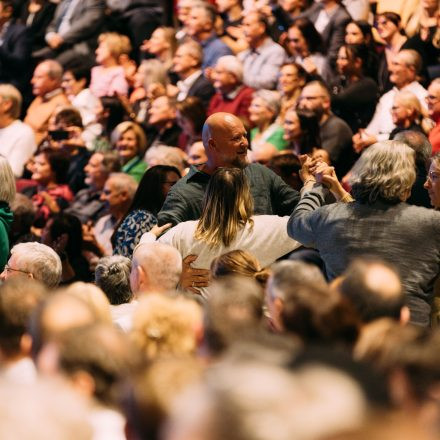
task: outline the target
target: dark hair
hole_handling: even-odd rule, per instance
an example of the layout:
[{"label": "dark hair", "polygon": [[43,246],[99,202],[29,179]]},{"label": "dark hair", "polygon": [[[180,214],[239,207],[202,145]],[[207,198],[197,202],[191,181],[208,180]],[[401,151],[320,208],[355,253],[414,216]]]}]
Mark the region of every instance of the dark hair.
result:
[{"label": "dark hair", "polygon": [[310,20],[304,17],[297,17],[292,23],[289,29],[292,27],[296,27],[301,33],[307,43],[310,53],[323,52],[323,43],[321,35],[319,34],[314,25]]},{"label": "dark hair", "polygon": [[89,87],[91,76],[91,69],[94,63],[89,60],[91,59],[87,56],[76,55],[76,56],[67,62],[64,66],[64,72],[70,72],[77,81],[85,78],[85,87]]},{"label": "dark hair", "polygon": [[347,55],[347,57],[352,64],[356,59],[360,59],[362,61],[361,70],[362,74],[369,76],[374,75],[374,72],[372,72],[372,66],[370,65],[371,59],[367,45],[363,44],[344,44],[340,46],[345,48]]},{"label": "dark hair", "polygon": [[347,23],[346,27],[350,24],[354,24],[359,28],[361,32],[364,37],[364,40],[366,45],[371,45],[373,41],[374,43],[374,38],[372,32],[372,27],[367,21],[363,20],[353,20],[348,23]]},{"label": "dark hair", "polygon": [[82,226],[80,220],[76,217],[70,214],[64,213],[60,213],[52,216],[52,221],[49,227],[50,235],[53,240],[55,240],[63,234],[67,234],[68,238],[65,251],[69,259],[77,257],[81,255],[83,242],[82,235]]},{"label": "dark hair", "polygon": [[391,21],[396,27],[399,27],[401,23],[401,16],[398,14],[394,12],[388,11],[384,11],[386,12],[383,12],[376,14],[376,19],[381,16],[385,17],[387,21]]},{"label": "dark hair", "polygon": [[194,132],[201,135],[203,126],[206,119],[206,109],[202,102],[198,97],[193,96],[189,96],[182,101],[176,103],[176,109],[187,119],[193,124]]},{"label": "dark hair", "polygon": [[56,183],[61,184],[65,184],[67,181],[67,173],[69,168],[70,162],[70,156],[65,152],[61,150],[49,148],[46,148],[36,155],[44,155],[50,166],[52,171],[54,172],[55,178]]},{"label": "dark hair", "polygon": [[166,179],[167,173],[172,172],[176,173],[180,179],[181,173],[175,166],[162,165],[158,165],[149,168],[144,174],[140,181],[132,202],[127,212],[118,223],[114,229],[114,232],[111,238],[113,245],[115,245],[115,237],[119,226],[131,212],[137,209],[147,210],[155,216],[160,210],[165,200],[162,190],[162,186]]},{"label": "dark hair", "polygon": [[112,132],[117,125],[127,119],[128,119],[127,111],[121,101],[118,97],[110,96],[102,96],[100,100],[104,110],[104,113],[108,112],[104,125],[104,132],[103,134],[109,137]]},{"label": "dark hair", "polygon": [[72,107],[63,108],[55,114],[55,124],[57,125],[61,124],[67,127],[73,127],[71,126],[83,128],[82,118],[80,112],[76,108]]},{"label": "dark hair", "polygon": [[320,127],[318,118],[313,111],[304,109],[297,109],[296,113],[298,117],[302,133],[299,144],[300,144],[300,150],[302,154],[306,154],[312,152],[313,148],[320,148],[321,146]]}]

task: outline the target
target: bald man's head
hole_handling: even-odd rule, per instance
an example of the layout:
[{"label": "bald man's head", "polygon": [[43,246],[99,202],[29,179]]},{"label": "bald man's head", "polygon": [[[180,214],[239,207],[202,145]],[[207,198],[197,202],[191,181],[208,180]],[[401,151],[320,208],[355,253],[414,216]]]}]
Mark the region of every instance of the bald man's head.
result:
[{"label": "bald man's head", "polygon": [[202,138],[208,160],[208,165],[213,171],[217,168],[222,167],[233,167],[244,168],[247,164],[247,155],[248,143],[247,134],[243,124],[239,118],[232,114],[223,112],[219,112],[209,116],[203,127]]},{"label": "bald man's head", "polygon": [[402,288],[400,277],[393,267],[382,261],[368,258],[358,258],[349,265],[339,286],[341,293],[352,302],[363,322],[369,322],[382,317],[387,317],[397,319],[401,319],[402,309],[404,306],[404,294]]}]

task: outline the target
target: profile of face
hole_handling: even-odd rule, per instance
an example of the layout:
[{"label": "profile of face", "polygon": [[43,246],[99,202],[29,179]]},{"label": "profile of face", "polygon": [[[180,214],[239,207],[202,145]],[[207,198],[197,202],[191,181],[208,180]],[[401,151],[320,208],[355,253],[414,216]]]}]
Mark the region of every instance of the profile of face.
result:
[{"label": "profile of face", "polygon": [[101,201],[107,202],[109,208],[117,208],[124,203],[126,199],[126,195],[118,186],[116,182],[112,178],[108,178],[105,184],[102,192],[100,198]]},{"label": "profile of face", "polygon": [[16,255],[17,254],[12,254],[7,263],[4,269],[0,274],[0,280],[5,281],[10,278],[16,276],[25,276],[33,278],[32,274],[20,267],[19,260]]},{"label": "profile of face", "polygon": [[352,64],[347,52],[346,48],[343,46],[339,49],[336,62],[337,68],[338,73],[341,75],[346,75],[350,73],[351,69],[351,64]]},{"label": "profile of face", "polygon": [[201,34],[205,32],[210,32],[212,29],[212,24],[207,15],[207,14],[203,8],[192,7],[186,21],[186,25],[187,31],[190,36],[196,37]]},{"label": "profile of face", "polygon": [[354,23],[349,23],[346,28],[345,33],[345,43],[348,44],[360,44],[365,43],[365,38],[360,28]]},{"label": "profile of face", "polygon": [[414,113],[412,109],[408,107],[408,106],[403,100],[398,97],[395,97],[391,110],[391,116],[394,124],[399,127],[405,127],[405,124],[412,122]]},{"label": "profile of face", "polygon": [[307,42],[299,28],[295,26],[293,26],[288,29],[288,45],[290,50],[293,55],[298,56],[305,57],[309,55],[309,50]]},{"label": "profile of face", "polygon": [[116,143],[116,148],[118,155],[121,159],[123,163],[126,163],[133,158],[138,155],[139,151],[138,145],[138,141],[135,133],[133,129],[129,129],[122,133]]},{"label": "profile of face", "polygon": [[153,101],[149,110],[149,124],[154,125],[160,125],[165,124],[170,121],[174,120],[176,115],[175,110],[166,96],[161,96]]},{"label": "profile of face", "polygon": [[32,91],[35,96],[43,96],[59,87],[59,82],[49,76],[49,65],[45,62],[41,62],[35,69],[31,81],[32,87]]},{"label": "profile of face", "polygon": [[205,149],[202,142],[198,141],[191,145],[188,151],[188,158],[187,160],[188,164],[193,165],[199,165],[207,162],[207,158],[206,154]]},{"label": "profile of face", "polygon": [[300,139],[302,132],[299,118],[295,110],[290,110],[286,113],[283,125],[284,133],[283,138],[288,141],[292,142]]},{"label": "profile of face", "polygon": [[55,182],[55,175],[47,158],[45,154],[40,154],[35,157],[33,166],[33,170],[32,179],[36,181],[42,185],[46,185],[50,183]]},{"label": "profile of face", "polygon": [[90,158],[87,164],[84,169],[86,175],[85,179],[85,183],[92,186],[98,184],[103,181],[105,181],[107,174],[103,166],[103,161],[104,157],[102,153],[94,153]]},{"label": "profile of face", "polygon": [[258,14],[254,13],[249,13],[243,18],[242,25],[242,29],[244,33],[246,41],[252,46],[252,44],[258,41],[266,34],[265,27],[259,20]]},{"label": "profile of face", "polygon": [[165,32],[162,28],[157,28],[152,34],[150,38],[148,48],[148,52],[156,56],[163,53],[169,49],[170,45],[165,36]]},{"label": "profile of face", "polygon": [[390,41],[393,36],[397,33],[399,32],[399,28],[392,21],[387,19],[385,16],[381,15],[380,14],[377,18],[376,23],[376,27],[379,35],[382,39],[386,41]]},{"label": "profile of face", "polygon": [[226,94],[233,91],[239,84],[237,79],[234,74],[229,71],[225,67],[218,63],[214,69],[212,76],[213,84],[216,89],[222,93]]},{"label": "profile of face", "polygon": [[193,123],[178,110],[177,109],[176,116],[176,121],[179,126],[185,134],[191,137],[195,135],[195,132]]},{"label": "profile of face", "polygon": [[298,75],[298,71],[296,65],[285,65],[281,67],[280,75],[278,81],[279,89],[283,95],[290,95],[296,91],[296,90],[302,86],[302,82]]},{"label": "profile of face", "polygon": [[426,100],[428,109],[429,117],[436,119],[440,116],[440,83],[431,83],[428,89],[428,95],[426,96]]},{"label": "profile of face", "polygon": [[162,183],[162,193],[164,197],[165,198],[174,184],[180,179],[179,175],[176,173],[171,171],[166,173],[166,175],[165,179]]},{"label": "profile of face", "polygon": [[274,112],[270,109],[265,100],[257,96],[253,98],[249,107],[249,119],[253,124],[258,125],[262,125],[267,124],[271,122],[274,116]]},{"label": "profile of face", "polygon": [[101,41],[98,46],[95,52],[96,60],[97,64],[102,64],[104,63],[113,57],[110,50],[108,43],[105,41]]},{"label": "profile of face", "polygon": [[81,91],[85,88],[85,79],[76,80],[78,79],[76,79],[71,71],[66,71],[63,76],[62,83],[62,87],[64,91],[67,96],[75,96]]},{"label": "profile of face", "polygon": [[247,159],[248,143],[247,133],[243,124],[240,119],[233,115],[225,115],[220,123],[212,129],[211,136],[208,141],[208,145],[207,154],[210,159],[214,155],[217,167],[233,167],[244,168],[248,163]]},{"label": "profile of face", "polygon": [[197,66],[197,60],[192,56],[188,47],[182,44],[177,50],[173,58],[173,70],[178,74],[184,74]]},{"label": "profile of face", "polygon": [[400,52],[393,57],[391,64],[389,68],[390,74],[390,81],[398,87],[400,88],[410,83],[415,80],[416,75],[414,69],[407,64],[407,60],[404,53]]},{"label": "profile of face", "polygon": [[433,160],[431,163],[428,174],[427,179],[424,185],[424,187],[428,192],[430,199],[431,204],[436,210],[440,209],[440,162],[437,160]]}]

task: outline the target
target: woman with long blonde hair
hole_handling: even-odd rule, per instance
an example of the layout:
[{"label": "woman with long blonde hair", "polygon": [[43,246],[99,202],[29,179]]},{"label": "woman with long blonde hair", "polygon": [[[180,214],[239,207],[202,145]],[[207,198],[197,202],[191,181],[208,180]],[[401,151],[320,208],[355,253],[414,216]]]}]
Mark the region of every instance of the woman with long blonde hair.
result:
[{"label": "woman with long blonde hair", "polygon": [[[247,251],[254,255],[264,267],[269,265],[282,256],[295,249],[299,246],[297,242],[289,238],[286,231],[288,218],[274,215],[265,215],[253,216],[253,203],[247,178],[243,170],[236,168],[220,168],[212,176],[205,192],[201,217],[198,221],[189,221],[178,224],[159,238],[160,242],[169,244],[178,249],[184,259],[187,255],[198,255],[193,267],[204,269],[209,269],[213,259],[232,250],[239,249]],[[169,225],[159,227],[155,226],[150,232],[143,235],[141,243],[154,241]]]}]

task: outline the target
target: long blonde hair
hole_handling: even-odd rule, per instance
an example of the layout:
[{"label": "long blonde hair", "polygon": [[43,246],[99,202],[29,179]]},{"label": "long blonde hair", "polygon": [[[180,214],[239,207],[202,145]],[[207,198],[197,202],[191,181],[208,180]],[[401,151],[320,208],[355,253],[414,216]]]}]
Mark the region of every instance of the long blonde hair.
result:
[{"label": "long blonde hair", "polygon": [[247,178],[242,170],[237,168],[220,168],[212,176],[205,192],[203,203],[202,214],[197,226],[195,234],[195,238],[205,242],[211,247],[222,245],[229,246],[235,238],[238,232],[249,222],[252,228],[253,224],[251,217],[253,213],[253,203]]}]

